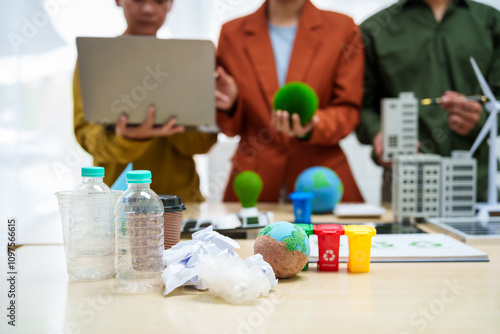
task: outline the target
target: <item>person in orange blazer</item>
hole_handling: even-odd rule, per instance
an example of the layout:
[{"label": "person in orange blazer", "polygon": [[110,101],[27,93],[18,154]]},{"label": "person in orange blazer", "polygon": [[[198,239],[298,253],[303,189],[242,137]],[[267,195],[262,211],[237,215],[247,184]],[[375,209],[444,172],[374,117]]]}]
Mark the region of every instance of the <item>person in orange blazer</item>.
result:
[{"label": "person in orange blazer", "polygon": [[[306,167],[323,166],[331,168],[338,174],[344,185],[343,202],[364,202],[345,157],[338,143],[354,130],[360,121],[360,111],[363,93],[364,55],[361,34],[352,19],[342,14],[320,10],[308,0],[267,0],[255,13],[223,24],[219,39],[217,57],[219,68],[219,77],[222,81],[228,73],[233,76],[238,88],[238,98],[229,113],[219,110],[217,114],[218,124],[222,132],[229,136],[241,135],[241,139],[232,161],[232,168],[223,201],[238,201],[232,186],[235,176],[243,170],[252,170],[259,174],[263,181],[263,191],[258,199],[263,202],[277,202],[284,185],[288,193],[293,191],[296,178]],[[319,108],[312,122],[302,127],[296,114],[292,119],[295,125],[289,127],[287,112],[273,112],[272,103],[274,94],[279,88],[278,78],[270,32],[270,25],[297,27],[286,76],[286,82],[300,81],[309,84],[319,96]],[[309,140],[299,138],[312,130]]]}]

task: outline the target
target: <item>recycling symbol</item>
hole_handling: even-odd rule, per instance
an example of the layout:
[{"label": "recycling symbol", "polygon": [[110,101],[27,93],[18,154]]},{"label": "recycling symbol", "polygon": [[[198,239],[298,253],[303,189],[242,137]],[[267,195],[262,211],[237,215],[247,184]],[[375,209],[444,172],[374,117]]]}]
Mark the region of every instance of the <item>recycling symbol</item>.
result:
[{"label": "recycling symbol", "polygon": [[323,259],[326,261],[334,261],[335,257],[335,255],[333,251],[334,250],[326,250],[324,254],[323,255]]},{"label": "recycling symbol", "polygon": [[359,251],[355,253],[355,256],[356,260],[360,262],[361,264],[365,259],[365,253],[363,251]]}]

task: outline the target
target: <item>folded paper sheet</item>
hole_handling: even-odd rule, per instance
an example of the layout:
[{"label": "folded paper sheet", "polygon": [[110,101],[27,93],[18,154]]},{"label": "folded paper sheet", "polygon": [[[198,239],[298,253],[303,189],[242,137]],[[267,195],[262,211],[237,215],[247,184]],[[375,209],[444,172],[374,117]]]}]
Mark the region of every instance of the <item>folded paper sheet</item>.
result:
[{"label": "folded paper sheet", "polygon": [[261,294],[266,296],[272,287],[277,285],[277,280],[271,266],[265,262],[260,254],[255,255],[243,260],[233,251],[234,248],[239,249],[239,244],[235,241],[216,232],[210,226],[191,235],[193,240],[179,243],[170,249],[164,252],[164,261],[167,266],[162,275],[166,288],[164,294],[168,294],[178,287],[191,285],[201,290],[208,289],[213,294],[231,303],[236,304],[247,302],[258,298]]}]

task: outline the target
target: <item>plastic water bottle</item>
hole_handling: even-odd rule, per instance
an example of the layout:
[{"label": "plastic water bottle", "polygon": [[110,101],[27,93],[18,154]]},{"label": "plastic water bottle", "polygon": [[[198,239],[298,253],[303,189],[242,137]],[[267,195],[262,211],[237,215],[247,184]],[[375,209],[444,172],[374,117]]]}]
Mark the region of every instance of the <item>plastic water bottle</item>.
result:
[{"label": "plastic water bottle", "polygon": [[115,257],[116,281],[118,291],[124,293],[146,293],[158,291],[164,285],[161,277],[164,267],[162,256],[164,247],[164,221],[163,214],[164,210],[162,202],[158,195],[150,189],[151,177],[151,171],[139,170],[127,172],[127,180],[128,188],[120,197],[115,206]]},{"label": "plastic water bottle", "polygon": [[84,195],[109,194],[111,194],[111,190],[103,181],[105,171],[103,167],[83,167],[81,171],[82,183],[77,186],[73,193],[73,194]]},{"label": "plastic water bottle", "polygon": [[118,194],[113,194],[107,185],[103,183],[104,167],[83,167],[81,173],[83,179],[81,184],[69,194],[59,194],[60,202],[64,207],[63,227],[64,231],[65,245],[69,278],[73,280],[97,280],[111,278],[115,275],[114,260],[114,223],[113,210]]}]

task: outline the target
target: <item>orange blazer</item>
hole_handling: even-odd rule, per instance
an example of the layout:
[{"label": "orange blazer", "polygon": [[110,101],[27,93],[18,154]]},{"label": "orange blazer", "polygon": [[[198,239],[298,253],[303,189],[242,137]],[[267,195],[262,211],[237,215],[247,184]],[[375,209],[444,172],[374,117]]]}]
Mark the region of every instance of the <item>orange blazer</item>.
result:
[{"label": "orange blazer", "polygon": [[317,9],[310,1],[306,0],[301,12],[288,70],[286,82],[301,81],[313,86],[319,97],[319,109],[317,113],[320,120],[309,140],[303,140],[275,131],[270,123],[273,96],[279,88],[273,50],[268,29],[267,10],[267,1],[255,13],[223,24],[218,44],[217,61],[236,80],[239,90],[239,97],[234,111],[231,115],[218,111],[217,116],[218,124],[222,132],[229,136],[241,135],[241,139],[232,161],[232,169],[223,201],[238,201],[231,184],[240,171],[251,170],[259,174],[263,181],[263,190],[259,200],[265,202],[277,202],[284,183],[288,192],[293,192],[296,178],[306,168],[314,166],[325,166],[335,170],[344,184],[344,201],[363,202],[362,197],[351,172],[346,158],[338,142],[352,132],[359,123],[363,91],[364,55],[362,40],[359,30],[351,18],[341,14]]}]

